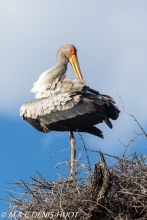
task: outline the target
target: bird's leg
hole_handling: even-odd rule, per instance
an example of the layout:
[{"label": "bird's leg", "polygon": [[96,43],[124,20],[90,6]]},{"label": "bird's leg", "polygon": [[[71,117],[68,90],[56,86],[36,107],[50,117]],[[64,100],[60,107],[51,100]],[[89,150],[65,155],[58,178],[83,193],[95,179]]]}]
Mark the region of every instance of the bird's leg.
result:
[{"label": "bird's leg", "polygon": [[76,155],[76,152],[75,147],[76,141],[74,137],[74,135],[72,131],[69,131],[70,142],[71,148],[71,163],[70,178],[71,180],[75,180],[75,174],[74,163]]}]

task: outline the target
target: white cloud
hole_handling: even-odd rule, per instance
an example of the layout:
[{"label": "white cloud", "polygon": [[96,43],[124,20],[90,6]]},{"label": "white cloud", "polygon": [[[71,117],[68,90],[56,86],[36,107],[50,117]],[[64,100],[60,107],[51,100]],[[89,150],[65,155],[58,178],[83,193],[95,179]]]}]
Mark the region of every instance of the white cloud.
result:
[{"label": "white cloud", "polygon": [[[55,62],[55,54],[57,50],[62,44],[69,43],[73,43],[77,48],[82,71],[88,85],[103,93],[111,95],[116,101],[118,106],[122,109],[114,83],[115,82],[122,97],[126,110],[135,115],[143,126],[147,118],[146,114],[147,110],[146,98],[147,64],[146,60],[147,54],[147,24],[146,1],[137,1],[133,0],[129,1],[92,1],[94,3],[82,1],[78,2],[72,1],[61,1],[57,0],[53,1],[41,1],[37,0],[25,1],[16,1],[1,1],[0,14],[0,32],[1,30],[0,41],[1,46],[0,55],[1,59],[0,72],[1,79],[0,82],[1,94],[0,98],[1,106],[0,110],[1,114],[15,115],[21,104],[34,98],[34,95],[29,92],[33,83],[43,71],[53,66]],[[115,132],[110,131],[110,136],[114,135],[117,137],[126,129],[131,130],[134,125],[132,121],[126,119],[122,114],[118,122],[114,123],[116,128]]]}]

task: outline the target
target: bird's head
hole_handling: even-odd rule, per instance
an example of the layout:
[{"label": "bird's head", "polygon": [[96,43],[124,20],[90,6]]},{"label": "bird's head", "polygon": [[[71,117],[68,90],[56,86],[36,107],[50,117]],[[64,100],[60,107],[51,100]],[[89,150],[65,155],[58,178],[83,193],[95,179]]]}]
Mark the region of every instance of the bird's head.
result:
[{"label": "bird's head", "polygon": [[76,74],[77,78],[82,79],[83,79],[83,78],[80,68],[77,56],[77,50],[74,45],[70,44],[65,44],[67,45],[64,45],[58,50],[57,55],[57,61],[61,61],[59,60],[63,58],[65,59],[69,62],[70,62],[71,65],[75,74]]}]

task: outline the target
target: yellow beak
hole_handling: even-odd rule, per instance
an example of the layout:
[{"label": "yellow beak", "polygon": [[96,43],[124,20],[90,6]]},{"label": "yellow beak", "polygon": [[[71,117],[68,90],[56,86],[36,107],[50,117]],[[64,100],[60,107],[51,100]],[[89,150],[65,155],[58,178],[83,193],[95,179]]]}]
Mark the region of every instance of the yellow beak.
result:
[{"label": "yellow beak", "polygon": [[83,79],[83,78],[80,68],[78,60],[76,55],[74,54],[70,56],[69,61],[70,62],[74,72],[75,72],[75,73],[77,77],[77,78],[82,79]]}]

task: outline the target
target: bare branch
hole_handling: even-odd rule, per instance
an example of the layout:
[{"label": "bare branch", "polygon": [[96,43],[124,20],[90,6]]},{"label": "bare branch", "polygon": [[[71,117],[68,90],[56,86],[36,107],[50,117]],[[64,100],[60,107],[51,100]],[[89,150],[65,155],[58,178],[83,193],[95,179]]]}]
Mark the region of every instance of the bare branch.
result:
[{"label": "bare branch", "polygon": [[138,125],[143,132],[146,137],[147,137],[147,133],[145,132],[143,128],[138,121],[134,116],[135,115],[133,115],[129,113],[125,110],[123,102],[118,90],[118,89],[115,83],[114,83],[116,87],[116,88],[119,98],[120,101],[124,112],[128,115],[131,116]]}]

